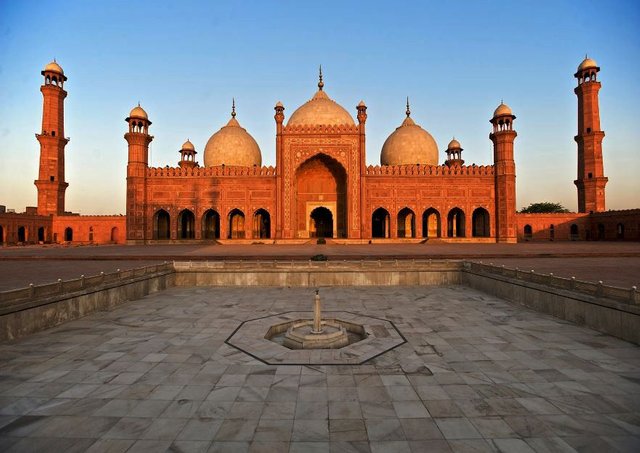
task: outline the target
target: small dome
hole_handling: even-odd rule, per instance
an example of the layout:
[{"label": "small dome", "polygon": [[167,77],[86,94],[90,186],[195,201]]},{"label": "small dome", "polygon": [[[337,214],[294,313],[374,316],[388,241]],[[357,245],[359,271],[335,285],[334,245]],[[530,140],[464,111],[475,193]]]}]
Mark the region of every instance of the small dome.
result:
[{"label": "small dome", "polygon": [[598,66],[595,60],[591,59],[592,58],[585,57],[585,58],[581,63],[579,66],[577,71],[579,72],[586,69],[597,68],[598,68]]},{"label": "small dome", "polygon": [[433,137],[425,130],[418,125],[408,116],[407,116],[400,127],[397,128],[387,139],[383,145],[380,160],[382,165],[406,165],[410,164],[433,165],[438,165],[438,147]]},{"label": "small dome", "polygon": [[43,71],[59,73],[58,74],[64,75],[63,69],[61,67],[54,59],[53,61],[46,65]]},{"label": "small dome", "polygon": [[130,118],[135,118],[148,120],[148,116],[145,110],[138,104],[137,106],[132,109],[129,115]]},{"label": "small dome", "polygon": [[279,100],[276,104],[276,107],[284,107],[283,103],[280,101]]},{"label": "small dome", "polygon": [[245,129],[241,127],[235,116],[235,111],[233,116],[225,126],[211,136],[206,145],[204,151],[204,164],[206,167],[226,165],[227,166],[242,166],[246,167],[257,166],[261,166],[261,151],[256,141]]},{"label": "small dome", "polygon": [[493,116],[495,117],[509,115],[513,115],[511,108],[507,105],[502,102],[501,103],[495,110]]},{"label": "small dome", "polygon": [[331,99],[321,88],[315,94],[312,99],[308,101],[297,109],[291,116],[287,122],[287,126],[298,125],[346,125],[355,126],[355,122],[347,110]]},{"label": "small dome", "polygon": [[458,149],[462,149],[460,144],[454,137],[449,143],[447,147],[447,149],[451,150]]},{"label": "small dome", "polygon": [[182,146],[181,150],[190,150],[195,152],[195,148],[193,144],[189,141],[191,140],[187,140]]}]

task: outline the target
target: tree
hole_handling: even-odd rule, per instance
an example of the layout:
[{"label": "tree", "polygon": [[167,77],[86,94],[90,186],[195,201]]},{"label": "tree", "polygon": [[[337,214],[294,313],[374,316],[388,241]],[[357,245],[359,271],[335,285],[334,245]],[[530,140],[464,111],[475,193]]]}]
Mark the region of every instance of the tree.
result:
[{"label": "tree", "polygon": [[521,209],[520,213],[567,213],[570,211],[559,203],[547,202],[539,202],[537,203],[532,203],[528,206]]}]

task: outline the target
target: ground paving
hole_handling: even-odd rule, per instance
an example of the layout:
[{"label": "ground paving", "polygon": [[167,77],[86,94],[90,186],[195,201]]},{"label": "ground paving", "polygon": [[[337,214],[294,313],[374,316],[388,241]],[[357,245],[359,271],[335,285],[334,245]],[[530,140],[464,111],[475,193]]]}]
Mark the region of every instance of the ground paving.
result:
[{"label": "ground paving", "polygon": [[223,342],[242,321],[285,311],[310,309],[313,293],[309,288],[173,288],[17,341],[0,345],[0,451],[116,451],[393,452],[503,451],[507,452],[640,451],[640,349],[626,342],[531,311],[467,288],[455,287],[345,287],[320,289],[326,309],[359,312],[391,320],[409,341],[362,366],[268,366],[252,358]]},{"label": "ground paving", "polygon": [[39,284],[54,282],[59,278],[66,279],[77,278],[82,274],[86,275],[176,260],[219,260],[248,259],[271,260],[275,259],[306,260],[315,255],[324,254],[331,260],[352,259],[461,259],[488,262],[564,276],[629,288],[634,285],[640,287],[640,242],[552,242],[505,244],[451,244],[427,242],[423,244],[325,244],[286,244],[208,245],[204,244],[188,245],[112,246],[46,246],[0,247],[0,291],[26,286],[30,283]]}]

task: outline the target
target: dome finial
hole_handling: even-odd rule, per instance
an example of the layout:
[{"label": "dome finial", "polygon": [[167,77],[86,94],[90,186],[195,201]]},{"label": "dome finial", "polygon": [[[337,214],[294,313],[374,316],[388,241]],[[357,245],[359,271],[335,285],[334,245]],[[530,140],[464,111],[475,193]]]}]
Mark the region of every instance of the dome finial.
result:
[{"label": "dome finial", "polygon": [[409,117],[411,112],[410,109],[409,98],[407,95],[406,108],[406,116]]},{"label": "dome finial", "polygon": [[232,108],[231,115],[234,119],[236,115],[235,106],[235,99],[233,96],[232,101]]},{"label": "dome finial", "polygon": [[319,69],[319,78],[318,87],[320,91],[322,91],[324,86],[323,79],[322,71],[322,67],[320,64]]}]

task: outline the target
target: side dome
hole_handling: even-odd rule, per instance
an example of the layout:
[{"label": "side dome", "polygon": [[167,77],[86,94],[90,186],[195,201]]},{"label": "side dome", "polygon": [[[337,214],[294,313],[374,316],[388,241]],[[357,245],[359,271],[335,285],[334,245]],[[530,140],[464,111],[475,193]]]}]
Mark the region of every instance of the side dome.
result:
[{"label": "side dome", "polygon": [[425,130],[414,122],[410,117],[410,112],[407,105],[407,116],[401,125],[388,137],[383,145],[380,158],[381,165],[407,165],[411,164],[432,165],[438,165],[438,147],[436,142],[432,136]]},{"label": "side dome", "polygon": [[311,99],[294,111],[287,123],[287,126],[300,125],[346,125],[355,126],[355,122],[346,109],[331,99],[323,90],[324,84],[322,78],[322,72],[320,68],[320,73],[318,87],[319,89]]},{"label": "side dome", "polygon": [[227,166],[242,166],[246,167],[257,166],[261,166],[262,162],[260,149],[256,141],[245,129],[241,127],[235,116],[235,105],[232,113],[232,117],[227,124],[211,136],[206,145],[204,151],[204,164],[206,167],[226,165]]}]

